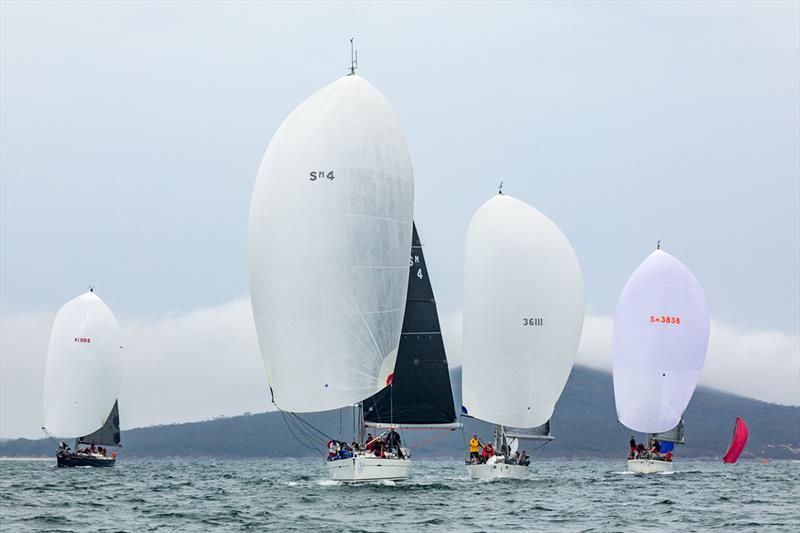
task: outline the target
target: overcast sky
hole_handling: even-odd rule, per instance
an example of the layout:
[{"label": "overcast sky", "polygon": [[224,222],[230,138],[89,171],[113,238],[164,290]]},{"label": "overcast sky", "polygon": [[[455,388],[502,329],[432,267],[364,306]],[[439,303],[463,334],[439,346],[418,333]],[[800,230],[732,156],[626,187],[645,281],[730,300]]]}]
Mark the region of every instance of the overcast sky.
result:
[{"label": "overcast sky", "polygon": [[610,324],[623,282],[661,239],[665,249],[687,264],[705,288],[713,317],[711,347],[702,382],[721,389],[773,402],[800,404],[800,3],[776,3],[408,3],[27,3],[2,1],[0,21],[0,437],[40,436],[43,370],[52,319],[59,306],[93,284],[120,319],[128,355],[120,408],[125,428],[267,409],[266,383],[250,313],[245,261],[249,199],[262,154],[279,123],[302,99],[343,74],[349,65],[349,37],[356,36],[361,74],[387,95],[405,132],[415,170],[415,214],[440,307],[451,363],[459,363],[464,236],[471,215],[504,181],[506,191],[545,212],[566,232],[582,262],[587,292],[587,320],[578,362],[607,370],[610,365]]}]

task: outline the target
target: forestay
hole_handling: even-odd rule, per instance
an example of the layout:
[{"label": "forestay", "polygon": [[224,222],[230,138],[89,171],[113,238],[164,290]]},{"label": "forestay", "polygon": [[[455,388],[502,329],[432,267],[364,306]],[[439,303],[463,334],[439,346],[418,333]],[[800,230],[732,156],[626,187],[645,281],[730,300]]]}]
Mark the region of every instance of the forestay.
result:
[{"label": "forestay", "polygon": [[328,410],[354,404],[383,388],[393,369],[401,331],[408,278],[408,257],[412,232],[413,184],[411,160],[398,122],[384,96],[360,76],[351,74],[327,86],[298,106],[279,127],[266,152],[253,190],[249,226],[249,264],[252,305],[261,352],[276,405],[285,411],[303,412]]},{"label": "forestay", "polygon": [[49,345],[45,374],[43,401],[43,429],[52,436],[71,438],[89,434],[102,427],[117,399],[121,385],[123,360],[119,326],[111,311],[97,295],[90,291],[66,303],[56,314]]},{"label": "forestay", "polygon": [[637,268],[624,287],[616,309],[613,332],[613,377],[617,415],[620,422],[632,430],[648,433],[665,432],[677,426],[692,396],[702,370],[707,351],[709,332],[709,314],[703,290],[694,275],[679,261],[662,250],[656,250]]},{"label": "forestay", "polygon": [[500,193],[484,204],[474,215],[468,230],[465,254],[465,283],[463,329],[463,413],[500,425],[522,428],[541,426],[550,419],[574,363],[584,318],[584,294],[582,273],[575,253],[564,234],[548,217],[520,200]]}]

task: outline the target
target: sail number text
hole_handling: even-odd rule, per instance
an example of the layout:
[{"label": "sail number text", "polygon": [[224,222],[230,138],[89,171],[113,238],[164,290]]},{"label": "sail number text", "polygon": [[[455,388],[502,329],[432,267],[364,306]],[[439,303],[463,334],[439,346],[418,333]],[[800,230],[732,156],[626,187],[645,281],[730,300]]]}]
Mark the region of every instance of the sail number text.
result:
[{"label": "sail number text", "polygon": [[[420,260],[418,255],[415,255],[410,257],[410,267],[413,268],[415,264],[419,264]],[[418,268],[417,271],[416,275],[420,280],[423,279],[424,275],[423,276],[422,268]]]},{"label": "sail number text", "polygon": [[662,316],[650,315],[650,323],[656,323],[673,324],[680,325],[681,321],[680,317],[676,316]]},{"label": "sail number text", "polygon": [[321,170],[319,171],[313,171],[309,173],[310,181],[315,181],[319,179],[327,178],[329,180],[334,180],[335,178],[334,171],[330,170],[329,171]]},{"label": "sail number text", "polygon": [[543,319],[541,318],[523,318],[522,321],[522,325],[525,326],[542,326],[543,324]]},{"label": "sail number text", "polygon": [[74,342],[79,343],[90,343],[92,339],[88,338],[80,338],[76,337],[75,339],[74,337]]}]

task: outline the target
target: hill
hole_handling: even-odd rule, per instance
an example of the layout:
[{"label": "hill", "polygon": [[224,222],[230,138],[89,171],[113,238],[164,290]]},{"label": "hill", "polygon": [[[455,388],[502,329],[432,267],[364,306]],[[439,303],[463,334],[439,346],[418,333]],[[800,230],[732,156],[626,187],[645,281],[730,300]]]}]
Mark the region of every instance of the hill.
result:
[{"label": "hill", "polygon": [[[205,421],[131,429],[123,432],[123,457],[206,457],[239,458],[310,456],[318,452],[299,444],[288,428],[280,412],[267,412]],[[750,427],[750,439],[742,458],[764,457],[800,459],[800,407],[780,406],[700,387],[696,392],[686,414],[686,444],[676,451],[680,457],[721,457],[727,446],[736,416],[741,416]],[[582,367],[575,367],[552,421],[552,432],[557,437],[542,450],[549,457],[618,457],[625,455],[631,432],[616,422],[611,374]],[[465,429],[446,433],[426,431],[407,431],[403,433],[404,442],[411,445],[429,443],[414,449],[415,457],[461,457],[465,450],[464,437],[476,433],[483,438],[490,438],[493,428],[488,424],[473,419],[464,419]],[[306,421],[328,435],[345,440],[352,439],[353,419],[352,410],[347,409],[302,416]],[[54,453],[55,441],[51,439],[16,439],[0,442],[0,456],[49,456]],[[458,406],[460,397],[460,368],[451,373]]]}]

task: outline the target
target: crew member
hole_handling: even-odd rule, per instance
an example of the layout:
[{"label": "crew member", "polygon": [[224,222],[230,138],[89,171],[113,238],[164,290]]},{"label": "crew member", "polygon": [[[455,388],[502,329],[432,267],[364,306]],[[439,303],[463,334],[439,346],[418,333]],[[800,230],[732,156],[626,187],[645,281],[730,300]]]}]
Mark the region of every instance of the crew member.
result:
[{"label": "crew member", "polygon": [[480,458],[479,449],[482,445],[476,435],[473,435],[469,443],[470,463],[476,462],[480,462]]}]

